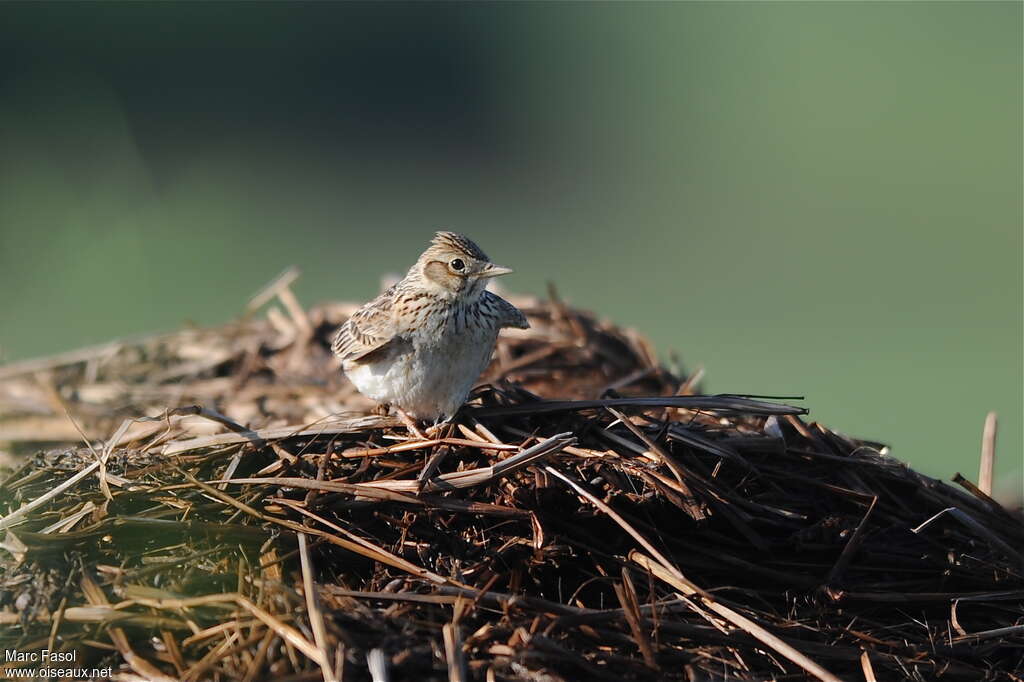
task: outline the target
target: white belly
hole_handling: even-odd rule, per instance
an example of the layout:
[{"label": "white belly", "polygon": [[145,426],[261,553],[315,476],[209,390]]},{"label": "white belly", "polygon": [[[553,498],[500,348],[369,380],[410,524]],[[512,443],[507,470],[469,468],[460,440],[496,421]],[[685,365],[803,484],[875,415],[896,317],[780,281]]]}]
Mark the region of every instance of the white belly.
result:
[{"label": "white belly", "polygon": [[373,362],[364,364],[346,363],[345,373],[361,393],[377,401],[397,406],[416,419],[435,420],[450,418],[465,401],[471,389],[488,363],[494,347],[497,330],[478,328],[472,331],[465,328],[458,334],[445,330],[438,334],[420,334],[403,343],[396,343],[391,353]]}]

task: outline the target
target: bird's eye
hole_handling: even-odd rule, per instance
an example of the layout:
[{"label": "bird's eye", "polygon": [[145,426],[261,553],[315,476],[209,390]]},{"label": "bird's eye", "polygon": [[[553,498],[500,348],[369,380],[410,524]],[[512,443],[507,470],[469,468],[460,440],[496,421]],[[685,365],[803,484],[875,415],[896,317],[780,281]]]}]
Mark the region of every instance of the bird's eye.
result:
[{"label": "bird's eye", "polygon": [[451,260],[450,265],[452,269],[457,271],[461,271],[465,268],[465,264],[463,260],[459,258]]}]

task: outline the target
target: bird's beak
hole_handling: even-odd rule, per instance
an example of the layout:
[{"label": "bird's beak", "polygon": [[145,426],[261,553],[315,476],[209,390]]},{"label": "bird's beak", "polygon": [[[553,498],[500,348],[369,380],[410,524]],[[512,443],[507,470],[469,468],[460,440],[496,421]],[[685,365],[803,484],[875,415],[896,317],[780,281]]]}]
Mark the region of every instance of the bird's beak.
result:
[{"label": "bird's beak", "polygon": [[499,266],[493,263],[488,263],[479,273],[479,277],[484,278],[490,278],[508,274],[515,272],[510,268]]}]

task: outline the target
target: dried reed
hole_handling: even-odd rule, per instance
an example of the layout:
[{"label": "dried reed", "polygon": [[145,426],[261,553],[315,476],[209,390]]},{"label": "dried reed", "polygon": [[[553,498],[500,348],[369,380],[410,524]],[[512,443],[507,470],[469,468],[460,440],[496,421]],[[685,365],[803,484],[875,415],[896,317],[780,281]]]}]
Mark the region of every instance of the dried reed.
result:
[{"label": "dried reed", "polygon": [[815,679],[1020,680],[1024,675],[1024,523],[959,475],[959,488],[919,474],[884,454],[882,445],[845,436],[802,418],[802,407],[749,397],[693,395],[698,380],[659,367],[647,341],[554,301],[519,300],[533,328],[503,335],[483,386],[455,421],[418,439],[352,391],[328,352],[327,339],[353,307],[339,304],[304,310],[290,292],[290,270],[256,298],[253,309],[278,299],[282,307],[218,329],[187,330],[0,368],[0,448],[27,459],[1,485],[0,640],[7,649],[75,650],[81,666],[113,666],[120,679],[241,680],[718,680]]}]

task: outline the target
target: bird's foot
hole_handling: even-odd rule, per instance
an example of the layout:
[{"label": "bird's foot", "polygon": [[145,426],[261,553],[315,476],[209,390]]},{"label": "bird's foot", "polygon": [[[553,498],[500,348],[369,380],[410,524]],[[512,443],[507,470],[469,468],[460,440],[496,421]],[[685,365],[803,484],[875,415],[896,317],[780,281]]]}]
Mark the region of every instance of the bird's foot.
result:
[{"label": "bird's foot", "polygon": [[443,434],[447,431],[450,435],[451,428],[453,425],[453,419],[450,417],[445,417],[441,416],[436,419],[433,424],[427,427],[424,431],[428,437],[433,438],[443,437]]}]

